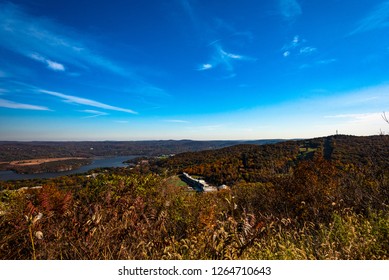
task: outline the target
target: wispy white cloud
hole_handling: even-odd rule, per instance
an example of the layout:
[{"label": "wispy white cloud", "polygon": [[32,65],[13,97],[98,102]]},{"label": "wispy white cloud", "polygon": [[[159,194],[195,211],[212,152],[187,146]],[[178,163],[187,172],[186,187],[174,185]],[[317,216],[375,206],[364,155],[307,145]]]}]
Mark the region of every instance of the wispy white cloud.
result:
[{"label": "wispy white cloud", "polygon": [[211,62],[205,63],[203,64],[198,67],[197,70],[201,71],[213,69],[219,67],[230,73],[229,77],[234,77],[230,74],[234,72],[234,68],[233,64],[238,61],[256,61],[256,59],[252,57],[247,56],[229,52],[225,51],[222,46],[218,43],[216,43],[211,46],[214,48],[212,57],[210,61]]},{"label": "wispy white cloud", "polygon": [[383,84],[367,87],[357,88],[342,92],[336,92],[320,89],[312,92],[312,98],[295,101],[292,106],[297,106],[305,107],[307,111],[313,109],[316,114],[320,110],[324,112],[322,116],[326,116],[330,118],[335,116],[339,118],[347,116],[357,115],[361,112],[366,112],[367,110],[371,112],[378,112],[377,115],[389,106],[389,84]]},{"label": "wispy white cloud", "polygon": [[36,53],[32,53],[31,55],[30,53],[30,58],[31,58],[37,61],[44,63],[50,69],[56,71],[65,71],[65,69],[64,65],[54,61],[47,59],[44,57]]},{"label": "wispy white cloud", "polygon": [[222,55],[223,55],[232,59],[242,60],[240,59],[244,58],[240,55],[230,53],[224,52],[226,51],[220,50],[222,51]]},{"label": "wispy white cloud", "polygon": [[297,47],[301,42],[301,40],[299,36],[297,35],[295,35],[293,39],[290,43],[290,48],[295,47]]},{"label": "wispy white cloud", "polygon": [[375,7],[368,15],[359,22],[357,26],[350,34],[351,35],[376,29],[382,28],[389,27],[389,1],[385,1]]},{"label": "wispy white cloud", "polygon": [[343,114],[331,115],[325,116],[325,118],[342,119],[346,119],[351,123],[368,123],[372,122],[381,121],[382,119],[382,113],[380,112],[376,112],[372,113],[368,113],[348,114]]},{"label": "wispy white cloud", "polygon": [[330,64],[338,61],[336,60],[338,59],[331,58],[333,59],[318,60],[317,63],[318,64]]},{"label": "wispy white cloud", "polygon": [[[203,121],[215,123],[221,123],[227,119],[234,123],[226,124],[213,133],[209,133],[210,136],[219,135],[218,139],[226,139],[220,136],[224,131],[229,135],[235,135],[236,139],[244,135],[243,137],[258,138],[283,138],[316,137],[320,135],[327,135],[334,134],[338,128],[340,133],[358,135],[370,135],[378,133],[380,128],[385,128],[386,123],[383,122],[381,115],[385,108],[389,108],[389,84],[383,85],[351,90],[347,92],[333,92],[329,90],[311,93],[306,97],[296,100],[283,102],[268,106],[259,106],[255,108],[245,108],[238,111],[219,114],[220,115],[207,116]],[[236,129],[243,127],[254,127],[256,131],[251,134],[244,134]],[[207,135],[208,130],[200,130],[197,134]],[[305,126],[300,126],[303,121]],[[192,129],[188,134],[196,130]]]},{"label": "wispy white cloud", "polygon": [[0,71],[0,78],[4,78],[8,76],[7,73],[1,70]]},{"label": "wispy white cloud", "polygon": [[326,118],[365,118],[367,116],[371,115],[371,113],[367,114],[366,113],[364,114],[343,114],[331,115],[323,116]]},{"label": "wispy white cloud", "polygon": [[310,63],[305,63],[299,66],[301,67],[298,68],[303,69],[310,68],[312,67],[323,66],[337,62],[337,59],[324,59],[326,60],[321,60],[313,61]]},{"label": "wispy white cloud", "polygon": [[193,25],[200,35],[201,32],[201,39],[208,41],[207,46],[212,48],[211,57],[206,63],[200,63],[194,70],[201,71],[213,70],[217,68],[229,73],[223,73],[223,78],[230,78],[235,76],[233,63],[237,61],[255,61],[256,59],[251,57],[226,51],[222,46],[222,42],[228,39],[234,41],[235,45],[243,45],[242,40],[251,42],[253,39],[253,34],[250,32],[241,32],[235,29],[232,25],[220,18],[214,17],[209,21],[202,19],[196,12],[195,1],[187,0],[180,0],[178,1],[190,19]]},{"label": "wispy white cloud", "polygon": [[302,47],[299,51],[300,54],[307,55],[311,54],[317,51],[317,48],[309,46],[305,46],[307,47]]},{"label": "wispy white cloud", "polygon": [[0,107],[4,108],[17,109],[31,110],[46,111],[51,111],[49,108],[42,106],[28,104],[20,103],[15,102],[3,99],[0,99]]},{"label": "wispy white cloud", "polygon": [[199,71],[208,70],[213,68],[213,65],[209,63],[205,63],[207,64],[202,64],[198,69]]},{"label": "wispy white cloud", "polygon": [[204,43],[212,41],[208,44],[211,45],[221,39],[216,37],[224,37],[219,35],[222,33],[226,33],[231,34],[236,32],[235,28],[233,27],[227,22],[220,18],[214,16],[206,19],[199,14],[200,7],[197,6],[198,2],[197,0],[176,0],[182,9],[189,19],[194,31],[194,35],[192,31],[191,38],[192,40],[196,38]]},{"label": "wispy white cloud", "polygon": [[109,105],[96,101],[89,99],[84,98],[65,94],[57,92],[39,89],[38,92],[57,97],[61,98],[64,102],[72,103],[82,105],[104,109],[123,112],[134,114],[138,113],[132,110],[114,106]]},{"label": "wispy white cloud", "polygon": [[[32,58],[45,63],[51,70],[61,71],[65,70],[65,66],[55,61],[64,61],[66,64],[83,69],[88,69],[95,67],[126,76],[131,73],[116,64],[109,59],[98,54],[87,47],[88,40],[85,34],[77,34],[66,27],[52,21],[50,19],[37,17],[29,14],[16,5],[7,2],[0,4],[0,46],[24,56]],[[40,56],[30,56],[36,53]]]},{"label": "wispy white cloud", "polygon": [[[30,14],[20,6],[8,2],[0,1],[0,49],[5,49],[43,64],[49,69],[53,71],[62,72],[66,71],[68,76],[78,76],[82,75],[86,72],[90,74],[96,71],[104,71],[108,74],[114,74],[126,79],[127,88],[120,89],[121,93],[135,92],[143,98],[159,96],[165,97],[170,95],[163,90],[157,87],[148,82],[127,64],[119,60],[115,61],[111,60],[107,55],[103,54],[104,46],[87,34],[81,34],[66,26],[62,25],[47,17],[40,17]],[[25,69],[18,74],[18,78],[29,76],[30,70],[25,67],[21,67]],[[116,86],[112,91],[118,92],[120,90]],[[2,75],[0,71],[0,79]],[[94,83],[93,87],[97,87]]]},{"label": "wispy white cloud", "polygon": [[65,67],[61,64],[50,60],[47,60],[48,68],[49,68],[55,71],[65,71]]},{"label": "wispy white cloud", "polygon": [[192,131],[203,131],[201,132],[208,131],[208,132],[215,131],[221,129],[224,125],[222,124],[211,124],[207,125],[203,125],[187,127],[185,128]]},{"label": "wispy white cloud", "polygon": [[299,35],[295,35],[292,40],[285,44],[281,49],[282,55],[286,58],[290,56],[295,55],[308,56],[318,52],[317,48],[308,44],[307,40],[303,39]]},{"label": "wispy white cloud", "polygon": [[130,92],[135,95],[138,95],[144,97],[149,97],[154,99],[157,98],[168,98],[172,96],[165,90],[147,83],[142,82],[138,82],[139,84],[130,89],[125,91]]},{"label": "wispy white cloud", "polygon": [[79,110],[79,112],[89,113],[92,114],[107,115],[107,113],[95,110],[91,110],[87,109],[85,110]]},{"label": "wispy white cloud", "polygon": [[192,22],[193,25],[197,27],[198,21],[193,10],[192,6],[189,1],[190,0],[179,0],[179,2],[189,17]]},{"label": "wispy white cloud", "polygon": [[165,122],[174,123],[189,123],[189,121],[176,119],[171,119],[169,120],[164,120]]},{"label": "wispy white cloud", "polygon": [[93,118],[101,116],[108,115],[108,113],[95,110],[79,110],[79,112],[81,112],[91,114],[91,115],[83,117],[84,118]]},{"label": "wispy white cloud", "polygon": [[299,35],[295,35],[292,40],[285,44],[281,49],[283,56],[286,57],[290,56],[295,49],[299,47],[302,43],[303,42],[305,42],[305,40],[301,40]]},{"label": "wispy white cloud", "polygon": [[228,59],[237,60],[254,61],[257,59],[251,57],[237,54],[229,53],[225,51],[220,47],[217,48],[217,49],[219,53],[221,58],[223,59],[227,58]]},{"label": "wispy white cloud", "polygon": [[280,12],[284,19],[290,21],[290,20],[294,20],[303,13],[300,5],[297,0],[278,0],[279,4]]}]

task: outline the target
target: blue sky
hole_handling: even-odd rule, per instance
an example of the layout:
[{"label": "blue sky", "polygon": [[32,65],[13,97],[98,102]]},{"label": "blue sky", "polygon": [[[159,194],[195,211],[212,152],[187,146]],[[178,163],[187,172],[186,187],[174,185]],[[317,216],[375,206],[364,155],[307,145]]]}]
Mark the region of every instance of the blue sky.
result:
[{"label": "blue sky", "polygon": [[383,111],[389,111],[389,1],[375,0],[269,0],[265,1],[207,0],[82,1],[64,0],[0,1],[0,140],[68,140],[235,139],[292,138],[316,137],[336,134],[371,135],[389,131],[381,116]]}]

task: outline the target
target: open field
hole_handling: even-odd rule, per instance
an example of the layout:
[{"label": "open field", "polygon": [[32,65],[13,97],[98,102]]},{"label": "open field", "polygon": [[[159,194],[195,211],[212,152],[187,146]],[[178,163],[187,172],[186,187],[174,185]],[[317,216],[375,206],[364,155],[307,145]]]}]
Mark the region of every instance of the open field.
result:
[{"label": "open field", "polygon": [[[12,166],[26,166],[37,165],[50,162],[63,161],[67,160],[71,160],[86,159],[85,157],[63,157],[59,158],[50,158],[32,159],[28,160],[14,161],[8,162],[8,164]],[[3,162],[6,163],[7,163],[7,162]]]},{"label": "open field", "polygon": [[179,178],[179,176],[175,175],[176,176],[172,176],[167,179],[166,180],[166,184],[170,186],[177,187],[191,188],[190,187],[190,186]]},{"label": "open field", "polygon": [[30,159],[16,160],[5,162],[0,162],[0,170],[11,170],[17,173],[22,174],[32,174],[50,172],[57,172],[73,170],[90,163],[91,159],[84,157],[56,157],[54,158],[38,158]]}]

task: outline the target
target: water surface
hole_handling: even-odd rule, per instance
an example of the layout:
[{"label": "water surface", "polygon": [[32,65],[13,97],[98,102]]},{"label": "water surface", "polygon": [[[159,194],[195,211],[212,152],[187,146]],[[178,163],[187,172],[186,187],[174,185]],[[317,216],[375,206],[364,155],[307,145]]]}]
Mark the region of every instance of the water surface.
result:
[{"label": "water surface", "polygon": [[0,180],[6,181],[7,180],[12,180],[35,179],[42,179],[51,178],[80,173],[84,173],[90,170],[98,168],[117,167],[124,167],[128,166],[122,162],[126,161],[137,157],[139,156],[118,156],[114,157],[102,157],[94,158],[91,164],[85,165],[77,169],[69,171],[50,173],[28,174],[18,174],[12,171],[0,171]]}]

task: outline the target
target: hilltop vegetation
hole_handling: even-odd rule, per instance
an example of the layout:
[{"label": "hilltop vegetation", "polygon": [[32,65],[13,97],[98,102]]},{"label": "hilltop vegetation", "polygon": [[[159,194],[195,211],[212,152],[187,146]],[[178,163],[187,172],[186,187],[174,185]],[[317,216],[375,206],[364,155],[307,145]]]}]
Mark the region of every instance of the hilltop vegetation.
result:
[{"label": "hilltop vegetation", "polygon": [[[290,141],[266,146],[242,145],[216,150],[182,154],[149,162],[132,169],[124,168],[101,172],[95,177],[73,176],[41,181],[43,188],[17,191],[10,190],[30,182],[1,182],[4,191],[0,193],[0,256],[4,259],[354,259],[389,259],[389,199],[388,136],[365,137],[334,136],[300,141]],[[197,193],[189,191],[186,185],[178,182],[176,175],[183,171],[202,176],[215,183],[229,183],[230,189],[209,193]]]},{"label": "hilltop vegetation", "polygon": [[324,159],[341,169],[345,168],[349,165],[362,168],[367,167],[371,168],[380,167],[384,168],[389,166],[389,136],[378,136],[362,137],[338,135],[328,137],[294,141],[287,141],[274,144],[256,145],[238,145],[217,150],[183,153],[174,157],[154,162],[154,168],[169,168],[176,172],[184,172],[201,176],[215,184],[234,184],[238,182],[266,182],[275,176],[281,176],[290,173],[292,167],[305,160],[311,160]]},{"label": "hilltop vegetation", "polygon": [[7,170],[11,170],[17,173],[22,174],[34,174],[48,172],[60,172],[72,170],[91,163],[91,160],[86,158],[47,158],[45,159],[41,159],[18,161],[11,162],[0,164],[0,169]]},{"label": "hilltop vegetation", "polygon": [[[244,141],[200,141],[182,140],[178,141],[170,140],[164,141],[101,141],[63,142],[0,142],[0,170],[11,170],[20,173],[31,174],[49,172],[59,172],[69,170],[77,169],[82,166],[90,163],[92,158],[104,156],[124,156],[135,155],[144,157],[173,154],[191,151],[208,150],[244,143]],[[12,162],[30,160],[53,160],[33,165],[28,165],[12,164]],[[256,141],[245,141],[253,144],[274,143],[281,140],[258,140]]]},{"label": "hilltop vegetation", "polygon": [[[53,142],[43,142],[39,141],[29,142],[14,142],[10,141],[0,142],[0,162],[41,158],[79,157],[114,156],[141,155],[144,156],[154,156],[164,154],[173,154],[192,151],[215,149],[223,147],[235,145],[241,143],[246,143],[243,141],[202,141],[182,140],[178,141],[170,140],[162,140],[160,141],[81,141],[77,142],[75,141],[63,142],[59,141]],[[245,141],[254,144],[259,144],[279,142],[281,140],[259,140],[255,141]]]}]

